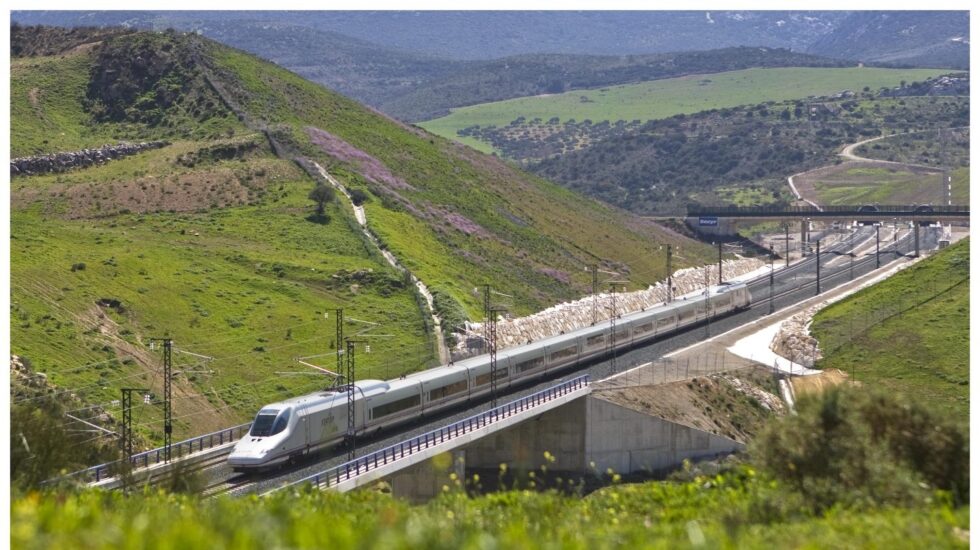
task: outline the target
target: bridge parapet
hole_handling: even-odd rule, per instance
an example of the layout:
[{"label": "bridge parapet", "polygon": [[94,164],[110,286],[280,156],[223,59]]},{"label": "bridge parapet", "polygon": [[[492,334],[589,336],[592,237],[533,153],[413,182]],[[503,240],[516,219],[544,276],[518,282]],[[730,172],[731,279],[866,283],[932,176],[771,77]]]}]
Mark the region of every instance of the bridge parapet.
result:
[{"label": "bridge parapet", "polygon": [[590,390],[589,375],[583,375],[430,432],[420,435],[273,490],[269,493],[291,487],[309,484],[318,489],[332,489],[345,492],[430,458],[436,454],[457,448],[479,438],[503,429],[530,417],[534,417],[570,400],[587,394]]}]

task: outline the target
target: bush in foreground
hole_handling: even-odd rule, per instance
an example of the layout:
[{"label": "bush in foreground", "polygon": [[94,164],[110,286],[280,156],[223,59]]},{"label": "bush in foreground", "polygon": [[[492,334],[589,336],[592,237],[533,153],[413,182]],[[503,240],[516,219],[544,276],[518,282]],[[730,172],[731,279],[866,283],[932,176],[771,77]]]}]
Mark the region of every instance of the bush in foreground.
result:
[{"label": "bush in foreground", "polygon": [[956,504],[965,503],[969,496],[969,450],[966,438],[953,422],[921,405],[865,388],[837,388],[799,401],[796,415],[783,418],[769,425],[752,444],[753,462],[799,496],[814,513],[819,513],[835,505],[858,507],[869,505],[911,505],[927,501],[936,489],[948,491]]}]

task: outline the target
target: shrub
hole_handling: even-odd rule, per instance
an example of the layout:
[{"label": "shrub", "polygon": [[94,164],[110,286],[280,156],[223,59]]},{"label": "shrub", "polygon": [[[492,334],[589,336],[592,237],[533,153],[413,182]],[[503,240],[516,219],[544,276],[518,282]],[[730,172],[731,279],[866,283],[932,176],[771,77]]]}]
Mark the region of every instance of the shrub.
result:
[{"label": "shrub", "polygon": [[803,498],[807,506],[818,513],[839,503],[850,506],[906,503],[927,498],[933,488],[949,491],[956,502],[966,502],[969,490],[968,451],[966,438],[955,425],[926,408],[891,395],[862,389],[837,388],[799,401],[797,415],[784,418],[768,426],[750,446],[754,462]]},{"label": "shrub", "polygon": [[368,201],[370,196],[364,191],[360,189],[352,189],[350,192],[351,201],[356,205],[359,206]]},{"label": "shrub", "polygon": [[436,313],[440,318],[443,332],[446,338],[452,342],[456,339],[454,333],[462,331],[468,318],[461,304],[452,296],[444,290],[432,287],[431,292],[433,299],[433,306]]},{"label": "shrub", "polygon": [[72,272],[81,271],[86,269],[86,264],[83,262],[80,262],[72,264],[71,269]]}]

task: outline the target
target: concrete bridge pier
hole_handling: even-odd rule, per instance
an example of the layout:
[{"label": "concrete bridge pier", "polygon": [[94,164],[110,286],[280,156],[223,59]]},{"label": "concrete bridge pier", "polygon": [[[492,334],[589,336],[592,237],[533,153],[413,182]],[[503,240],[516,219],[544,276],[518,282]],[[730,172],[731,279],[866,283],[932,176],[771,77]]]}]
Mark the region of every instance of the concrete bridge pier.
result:
[{"label": "concrete bridge pier", "polygon": [[400,471],[387,478],[394,496],[418,503],[428,501],[444,491],[443,486],[450,489],[454,488],[457,480],[461,483],[465,482],[466,452],[462,449],[457,449],[437,455],[430,459]]},{"label": "concrete bridge pier", "polygon": [[465,490],[473,472],[499,471],[505,463],[509,474],[522,478],[535,471],[544,476],[543,466],[549,474],[579,477],[601,476],[610,471],[619,474],[643,473],[656,474],[675,469],[686,459],[694,460],[717,457],[743,448],[742,443],[684,423],[683,418],[669,419],[647,413],[643,407],[637,408],[615,401],[615,394],[601,395],[592,394],[582,396],[483,436],[473,438],[459,446],[377,478],[386,480],[395,496],[415,502],[424,502],[447,490]]},{"label": "concrete bridge pier", "polygon": [[920,224],[917,222],[913,222],[914,228],[914,257],[918,258],[920,255]]},{"label": "concrete bridge pier", "polygon": [[[800,247],[801,257],[806,257],[806,246],[808,242],[808,235],[809,223],[805,218],[801,220],[801,228]],[[787,247],[788,249],[788,242]]]}]

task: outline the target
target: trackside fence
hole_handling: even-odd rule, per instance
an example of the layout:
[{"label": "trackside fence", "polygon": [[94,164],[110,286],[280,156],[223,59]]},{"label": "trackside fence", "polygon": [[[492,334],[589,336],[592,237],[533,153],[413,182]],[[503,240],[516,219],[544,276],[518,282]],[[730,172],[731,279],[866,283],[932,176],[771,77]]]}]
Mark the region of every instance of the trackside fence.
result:
[{"label": "trackside fence", "polygon": [[430,448],[516,415],[552,400],[589,386],[590,382],[590,375],[583,375],[481,413],[404,441],[283,486],[271,492],[307,484],[311,485],[318,489],[324,489],[352,479],[370,471],[426,450]]},{"label": "trackside fence", "polygon": [[[251,422],[244,424],[224,429],[171,444],[171,460],[179,459],[185,456],[237,441],[247,433],[251,426]],[[125,458],[81,470],[56,478],[44,482],[44,484],[51,484],[70,480],[83,483],[95,483],[116,475],[125,462]],[[129,460],[129,466],[134,469],[145,468],[165,461],[165,447],[161,447],[133,455]]]}]

